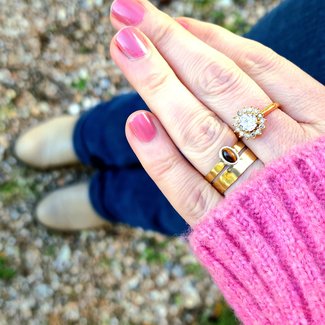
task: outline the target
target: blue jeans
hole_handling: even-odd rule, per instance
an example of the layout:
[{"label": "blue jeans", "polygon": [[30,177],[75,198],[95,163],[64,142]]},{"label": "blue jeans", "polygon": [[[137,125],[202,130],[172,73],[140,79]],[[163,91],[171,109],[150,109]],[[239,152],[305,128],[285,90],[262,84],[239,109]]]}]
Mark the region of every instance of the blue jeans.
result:
[{"label": "blue jeans", "polygon": [[[142,99],[135,91],[131,93],[117,96],[108,102],[101,103],[80,117],[75,128],[73,138],[74,147],[81,162],[94,167],[98,170],[92,178],[90,185],[89,193],[91,202],[96,211],[106,220],[123,223],[136,227],[160,232],[167,235],[179,235],[190,229],[186,223],[173,208],[144,170],[127,142],[124,131],[126,120],[131,113],[139,109],[150,110]],[[325,0],[287,0],[282,3],[258,22],[245,37],[256,40],[271,48],[297,65],[323,84],[325,83]]]}]

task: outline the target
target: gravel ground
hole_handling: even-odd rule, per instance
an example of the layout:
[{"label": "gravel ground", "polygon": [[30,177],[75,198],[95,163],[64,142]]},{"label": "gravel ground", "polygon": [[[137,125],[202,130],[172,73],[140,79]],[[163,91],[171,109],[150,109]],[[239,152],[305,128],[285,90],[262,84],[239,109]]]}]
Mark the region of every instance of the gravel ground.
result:
[{"label": "gravel ground", "polygon": [[[93,172],[81,166],[41,172],[28,168],[17,161],[13,154],[12,146],[19,133],[42,120],[65,113],[76,115],[88,109],[96,103],[131,89],[129,84],[109,57],[108,44],[114,32],[107,18],[111,2],[100,0],[75,0],[71,1],[55,0],[0,0],[0,247],[0,324],[124,324],[219,324],[220,312],[220,295],[218,290],[190,253],[184,240],[167,238],[161,235],[123,226],[109,225],[104,229],[70,234],[55,233],[46,229],[35,221],[33,210],[38,200],[44,193],[65,185],[85,179]],[[166,4],[161,8],[173,16],[186,15],[221,23],[236,32],[243,32],[276,3],[272,0],[256,1],[208,1],[160,1]]]}]

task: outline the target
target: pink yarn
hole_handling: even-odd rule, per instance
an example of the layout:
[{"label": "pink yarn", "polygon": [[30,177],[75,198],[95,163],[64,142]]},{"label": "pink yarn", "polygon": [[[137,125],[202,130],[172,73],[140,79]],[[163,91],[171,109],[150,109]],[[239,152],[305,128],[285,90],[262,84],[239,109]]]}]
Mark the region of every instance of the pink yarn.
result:
[{"label": "pink yarn", "polygon": [[315,140],[294,148],[285,156],[269,164],[262,170],[255,173],[252,177],[233,192],[215,208],[208,212],[194,228],[188,237],[193,251],[209,272],[240,320],[245,324],[325,324],[325,286],[324,282],[325,258],[325,135]]}]

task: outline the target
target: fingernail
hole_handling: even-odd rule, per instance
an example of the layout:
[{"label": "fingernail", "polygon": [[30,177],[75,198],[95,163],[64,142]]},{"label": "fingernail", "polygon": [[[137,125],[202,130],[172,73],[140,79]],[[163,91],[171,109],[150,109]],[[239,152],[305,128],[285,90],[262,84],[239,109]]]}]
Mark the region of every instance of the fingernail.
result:
[{"label": "fingernail", "polygon": [[143,19],[144,13],[145,11],[143,6],[135,0],[115,0],[111,6],[111,12],[113,16],[121,22],[127,25],[136,25],[140,23]]},{"label": "fingernail", "polygon": [[155,136],[157,132],[156,128],[150,116],[144,112],[138,114],[129,122],[129,126],[132,132],[137,138],[139,140],[142,142],[150,142]]},{"label": "fingernail", "polygon": [[115,38],[116,39],[116,43],[119,49],[130,59],[138,59],[144,57],[149,51],[147,48],[145,39],[144,38],[139,31],[134,28],[130,27],[125,27],[118,32]]}]

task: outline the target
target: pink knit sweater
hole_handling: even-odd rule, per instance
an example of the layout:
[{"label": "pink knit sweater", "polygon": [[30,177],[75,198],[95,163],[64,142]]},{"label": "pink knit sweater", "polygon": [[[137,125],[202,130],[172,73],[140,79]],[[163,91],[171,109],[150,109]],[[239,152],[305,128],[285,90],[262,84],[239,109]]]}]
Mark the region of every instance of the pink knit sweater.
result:
[{"label": "pink knit sweater", "polygon": [[325,287],[324,282],[325,258],[325,135],[311,142],[297,146],[286,156],[269,164],[262,170],[255,173],[252,178],[243,184],[214,209],[207,213],[195,227],[189,237],[190,243],[194,252],[209,272],[240,320],[245,324],[295,324],[325,324]]}]

